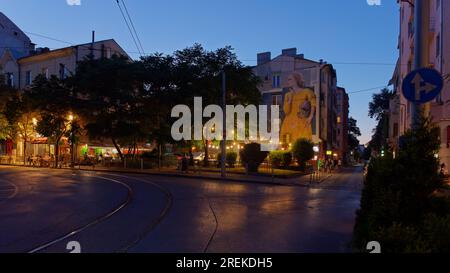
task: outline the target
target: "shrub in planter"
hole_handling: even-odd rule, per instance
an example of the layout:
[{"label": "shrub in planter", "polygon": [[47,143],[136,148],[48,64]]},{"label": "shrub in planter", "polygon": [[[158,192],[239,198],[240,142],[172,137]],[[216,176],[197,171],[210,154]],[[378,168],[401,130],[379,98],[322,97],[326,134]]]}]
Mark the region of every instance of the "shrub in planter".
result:
[{"label": "shrub in planter", "polygon": [[289,167],[292,161],[292,156],[290,152],[288,151],[274,151],[270,153],[270,159],[271,163],[275,168],[279,168],[281,167],[285,168]]},{"label": "shrub in planter", "polygon": [[258,172],[258,169],[262,162],[263,163],[266,158],[268,154],[268,152],[261,151],[261,145],[256,143],[252,143],[244,146],[245,147],[241,150],[240,157],[241,155],[241,160],[246,168],[247,166],[247,171],[251,173],[255,173]]},{"label": "shrub in planter", "polygon": [[[235,152],[228,152],[226,155],[226,163],[229,168],[234,168],[236,164],[237,160],[237,153]],[[217,156],[218,167],[219,166],[220,168],[221,164],[222,156],[220,152]]]},{"label": "shrub in planter", "polygon": [[314,155],[314,153],[313,149],[314,145],[310,140],[306,139],[299,139],[293,144],[292,148],[292,152],[294,157],[297,161],[300,167],[300,170],[304,171],[306,169],[306,165],[309,160],[313,159]]}]

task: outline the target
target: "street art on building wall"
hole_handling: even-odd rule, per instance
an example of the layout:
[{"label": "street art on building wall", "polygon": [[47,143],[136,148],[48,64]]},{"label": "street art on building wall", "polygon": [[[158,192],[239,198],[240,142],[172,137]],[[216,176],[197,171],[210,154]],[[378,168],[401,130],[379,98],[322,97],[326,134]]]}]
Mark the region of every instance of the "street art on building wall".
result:
[{"label": "street art on building wall", "polygon": [[302,75],[298,73],[293,73],[288,78],[287,82],[289,90],[285,95],[283,107],[284,115],[284,119],[282,123],[281,133],[282,141],[286,143],[290,143],[298,139],[303,138],[310,140],[312,140],[313,132],[313,124],[315,119],[316,107],[317,103],[316,100],[316,96],[313,90],[304,87],[304,83]]}]

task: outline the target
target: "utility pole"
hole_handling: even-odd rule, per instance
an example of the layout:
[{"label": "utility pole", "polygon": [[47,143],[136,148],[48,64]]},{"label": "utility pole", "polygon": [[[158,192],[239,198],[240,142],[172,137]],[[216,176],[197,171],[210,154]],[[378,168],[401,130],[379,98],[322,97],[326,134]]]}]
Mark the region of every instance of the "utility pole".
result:
[{"label": "utility pole", "polygon": [[[428,39],[430,18],[429,11],[429,0],[415,0],[414,7],[414,27],[415,31],[414,42],[414,69],[424,68],[428,66],[428,58],[429,54],[428,45]],[[421,107],[418,103],[412,103],[412,128],[414,128],[419,118]],[[423,108],[425,116],[429,116],[430,106],[428,102]]]},{"label": "utility pole", "polygon": [[224,70],[222,70],[222,100],[223,120],[222,128],[223,132],[222,134],[221,153],[221,177],[224,178],[226,177],[226,125],[226,75]]}]

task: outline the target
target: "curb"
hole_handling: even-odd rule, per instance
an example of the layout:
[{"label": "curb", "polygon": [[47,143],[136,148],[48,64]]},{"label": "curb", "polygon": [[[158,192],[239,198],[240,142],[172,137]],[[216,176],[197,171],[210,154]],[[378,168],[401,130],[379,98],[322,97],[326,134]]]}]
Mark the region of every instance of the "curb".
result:
[{"label": "curb", "polygon": [[[127,171],[117,170],[112,170],[90,169],[84,169],[70,168],[64,167],[57,170],[67,170],[78,171],[91,172],[112,173],[116,173],[135,174],[153,176],[159,176],[180,178],[193,179],[205,179],[217,181],[225,181],[245,183],[254,184],[260,184],[272,186],[294,186],[295,184],[280,183],[276,182],[256,181],[258,180],[244,179],[232,178],[228,177],[224,178],[211,176],[211,177],[207,176],[197,175],[186,175],[174,173],[152,173],[128,170]],[[34,169],[40,169],[30,166],[16,165],[0,164],[0,166],[15,167]],[[53,169],[51,168],[44,168],[47,169]]]},{"label": "curb", "polygon": [[[226,181],[246,183],[256,184],[260,184],[276,186],[290,186],[290,184],[283,183],[259,181],[247,179],[242,179],[226,177],[226,178],[217,177],[213,177],[197,175],[187,175],[172,173],[150,173],[134,171],[130,171],[108,170],[100,170],[72,169],[75,171],[91,171],[107,173],[122,173],[135,174],[153,176],[159,176],[179,178],[194,179],[205,179],[219,181]],[[69,168],[62,168],[68,170],[72,170]]]},{"label": "curb", "polygon": [[[333,176],[332,174],[323,178],[315,184],[305,183],[291,183],[287,182],[285,183],[279,182],[259,181],[254,179],[238,178],[228,177],[224,178],[215,176],[193,175],[188,175],[180,173],[155,173],[143,172],[135,170],[113,170],[91,169],[93,168],[85,169],[73,168],[63,167],[58,170],[66,170],[79,171],[90,172],[113,173],[118,173],[133,174],[153,176],[158,176],[180,178],[193,179],[204,179],[218,181],[225,181],[241,183],[256,184],[260,184],[270,186],[300,187],[310,187],[321,183]],[[21,168],[40,169],[30,166],[16,165],[0,164],[0,166],[21,167]],[[275,177],[275,179],[296,179],[304,176],[298,176],[300,177],[285,178]],[[261,178],[269,178],[266,176],[262,176],[255,176]],[[47,168],[50,169],[55,169],[53,168]]]}]

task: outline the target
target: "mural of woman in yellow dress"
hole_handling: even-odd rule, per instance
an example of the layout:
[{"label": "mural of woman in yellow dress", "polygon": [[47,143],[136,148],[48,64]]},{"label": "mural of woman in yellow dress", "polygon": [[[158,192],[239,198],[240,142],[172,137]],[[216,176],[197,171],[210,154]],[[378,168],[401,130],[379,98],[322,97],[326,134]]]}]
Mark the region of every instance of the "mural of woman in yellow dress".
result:
[{"label": "mural of woman in yellow dress", "polygon": [[283,108],[284,112],[284,118],[281,129],[281,136],[283,141],[287,144],[292,143],[298,139],[303,138],[310,140],[312,140],[313,130],[313,121],[316,111],[316,96],[313,90],[304,87],[304,83],[302,75],[298,73],[294,73],[289,76],[287,81],[289,89],[288,93],[285,95]]}]

